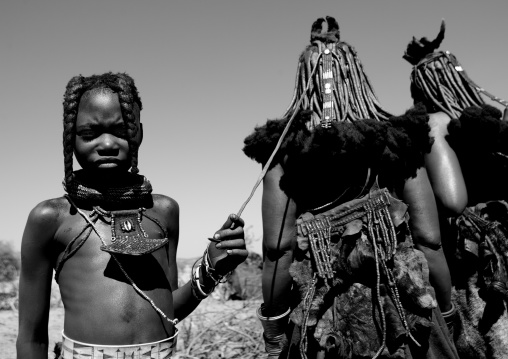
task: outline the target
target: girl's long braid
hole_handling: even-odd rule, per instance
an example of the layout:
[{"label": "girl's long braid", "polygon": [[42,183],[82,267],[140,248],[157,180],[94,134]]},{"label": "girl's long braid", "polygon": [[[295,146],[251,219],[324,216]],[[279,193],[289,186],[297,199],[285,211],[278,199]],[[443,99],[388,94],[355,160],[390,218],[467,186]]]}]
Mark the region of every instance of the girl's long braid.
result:
[{"label": "girl's long braid", "polygon": [[68,82],[64,96],[63,106],[64,110],[64,123],[63,140],[64,154],[65,176],[65,183],[68,184],[72,181],[73,175],[73,155],[75,142],[76,130],[75,125],[80,101],[85,94],[90,91],[103,89],[118,93],[123,119],[128,130],[128,134],[129,150],[131,158],[131,173],[138,173],[138,143],[134,140],[138,129],[136,123],[135,111],[141,111],[142,107],[142,103],[133,79],[128,75],[124,73],[113,73],[109,72],[101,75],[93,75],[88,77],[84,77],[80,75],[74,77]]},{"label": "girl's long braid", "polygon": [[[138,151],[139,147],[138,143],[134,140],[138,130],[134,113],[134,106],[140,102],[137,90],[132,79],[125,75],[119,75],[119,80],[113,90],[118,93],[123,118],[128,130],[129,135],[128,139],[131,158],[131,172],[135,174],[139,172],[138,165]],[[140,107],[139,110],[141,110],[141,105],[137,105]],[[137,100],[134,96],[138,96]]]},{"label": "girl's long braid", "polygon": [[63,123],[64,127],[63,136],[63,144],[65,176],[64,182],[67,184],[71,182],[73,175],[73,160],[75,136],[75,127],[77,114],[80,100],[83,93],[83,76],[79,75],[74,77],[68,82],[64,96],[63,109],[64,107],[64,118]]},{"label": "girl's long braid", "polygon": [[[294,91],[291,102],[283,117],[288,117],[296,111],[305,110],[312,110],[320,119],[320,125],[324,127],[328,126],[325,113],[327,108],[332,110],[332,121],[355,121],[369,118],[381,120],[386,120],[392,115],[380,106],[369,79],[366,74],[354,48],[349,44],[340,40],[338,23],[333,17],[319,18],[312,26],[311,35],[311,42],[300,56],[298,65]],[[329,86],[332,96],[329,105],[325,99],[327,95],[325,86]],[[310,127],[314,127],[319,124],[314,120]],[[298,100],[302,97],[304,99],[298,107]],[[307,87],[308,82],[312,82],[313,86]],[[319,71],[311,71],[317,66]]]},{"label": "girl's long braid", "polygon": [[429,111],[441,111],[446,113],[453,119],[458,119],[465,108],[472,106],[483,106],[485,102],[480,93],[508,107],[508,102],[494,96],[475,84],[468,76],[454,55],[447,51],[436,51],[444,38],[445,24],[443,19],[438,37],[431,41],[424,37],[419,40],[413,37],[402,57],[414,66],[411,75],[411,92],[414,102],[423,102]]}]

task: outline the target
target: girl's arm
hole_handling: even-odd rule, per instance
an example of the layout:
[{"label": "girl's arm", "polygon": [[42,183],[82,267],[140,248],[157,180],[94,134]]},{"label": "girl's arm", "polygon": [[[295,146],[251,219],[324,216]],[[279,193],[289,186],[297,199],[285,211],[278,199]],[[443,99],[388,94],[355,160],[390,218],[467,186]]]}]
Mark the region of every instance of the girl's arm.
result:
[{"label": "girl's arm", "polygon": [[19,327],[16,345],[18,359],[31,358],[48,358],[48,323],[50,303],[52,272],[53,274],[51,246],[57,226],[58,210],[48,203],[44,201],[33,209],[28,218],[23,235],[21,249],[21,268],[19,284]]},{"label": "girl's arm", "polygon": [[[227,274],[233,270],[247,258],[248,254],[245,243],[244,236],[244,221],[234,214],[229,216],[221,228],[214,234],[214,238],[220,242],[211,242],[207,248],[209,263],[214,270],[214,275],[216,279]],[[216,285],[215,280],[208,276],[204,264],[196,270],[199,272],[199,278],[195,278],[173,292],[173,301],[175,317],[181,320],[188,316],[213,289]],[[202,291],[197,289],[197,284]],[[200,260],[196,265],[203,262]],[[177,284],[173,284],[175,289]],[[176,253],[176,247],[173,252]],[[177,271],[175,267],[174,274]],[[194,290],[191,285],[195,286]],[[194,284],[191,283],[195,280]]]}]

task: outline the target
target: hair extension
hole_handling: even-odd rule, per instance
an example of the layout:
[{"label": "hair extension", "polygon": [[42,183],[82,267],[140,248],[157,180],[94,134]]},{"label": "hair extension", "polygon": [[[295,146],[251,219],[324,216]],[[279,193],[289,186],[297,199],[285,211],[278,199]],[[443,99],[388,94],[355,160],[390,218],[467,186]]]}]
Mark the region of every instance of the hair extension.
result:
[{"label": "hair extension", "polygon": [[[291,102],[283,117],[287,117],[296,111],[305,110],[312,110],[320,119],[319,124],[323,127],[329,127],[331,121],[352,121],[371,118],[379,120],[387,120],[391,115],[381,107],[375,94],[373,88],[353,47],[340,39],[339,25],[333,17],[326,16],[326,20],[321,17],[312,24],[310,43],[301,54],[298,63],[294,90]],[[309,125],[313,129],[318,123],[314,118]],[[303,97],[301,105],[297,107],[299,98]],[[313,71],[317,65],[319,71]],[[312,82],[312,86],[308,86],[308,82]]]},{"label": "hair extension", "polygon": [[100,75],[93,75],[88,77],[78,76],[73,77],[67,84],[63,103],[63,123],[64,127],[63,136],[63,145],[65,173],[65,183],[68,184],[72,181],[73,175],[73,156],[76,132],[76,121],[80,100],[97,91],[109,90],[118,94],[121,107],[122,115],[123,119],[128,131],[129,150],[131,159],[131,173],[138,173],[138,145],[134,139],[137,133],[138,128],[136,122],[135,111],[142,111],[142,103],[133,79],[125,73],[115,73],[110,72]]},{"label": "hair extension", "polygon": [[436,51],[444,38],[445,30],[445,23],[443,19],[437,38],[431,41],[424,37],[419,40],[413,37],[402,57],[414,66],[411,75],[411,94],[415,103],[423,102],[429,111],[442,111],[446,113],[453,119],[458,119],[465,108],[472,106],[483,106],[485,102],[480,95],[481,93],[507,107],[508,103],[492,95],[474,83],[468,76],[454,55],[447,51]]}]

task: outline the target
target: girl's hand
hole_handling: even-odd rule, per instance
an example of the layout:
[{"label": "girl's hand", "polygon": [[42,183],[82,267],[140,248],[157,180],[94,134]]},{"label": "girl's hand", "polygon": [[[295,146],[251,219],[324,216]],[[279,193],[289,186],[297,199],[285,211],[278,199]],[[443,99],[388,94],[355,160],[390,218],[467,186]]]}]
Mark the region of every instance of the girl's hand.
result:
[{"label": "girl's hand", "polygon": [[208,248],[209,256],[212,267],[218,275],[225,275],[233,270],[248,257],[248,252],[245,244],[244,233],[244,221],[235,214],[231,214],[221,228],[214,235]]}]

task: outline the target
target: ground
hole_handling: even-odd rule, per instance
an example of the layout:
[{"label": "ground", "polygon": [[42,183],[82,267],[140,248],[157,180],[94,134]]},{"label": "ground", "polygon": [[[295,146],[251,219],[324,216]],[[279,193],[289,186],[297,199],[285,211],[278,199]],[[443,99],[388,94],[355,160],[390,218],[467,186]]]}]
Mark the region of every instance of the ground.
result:
[{"label": "ground", "polygon": [[[0,358],[5,359],[16,359],[16,352],[15,345],[18,328],[18,312],[14,310],[0,310]],[[52,352],[55,342],[60,341],[63,328],[63,322],[64,314],[63,307],[59,307],[57,308],[52,308],[50,312],[49,327],[48,325],[49,331],[50,352]],[[49,359],[53,357],[48,354]]]}]

